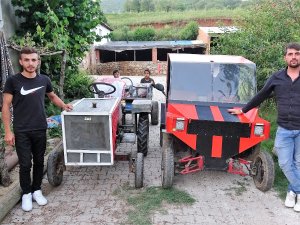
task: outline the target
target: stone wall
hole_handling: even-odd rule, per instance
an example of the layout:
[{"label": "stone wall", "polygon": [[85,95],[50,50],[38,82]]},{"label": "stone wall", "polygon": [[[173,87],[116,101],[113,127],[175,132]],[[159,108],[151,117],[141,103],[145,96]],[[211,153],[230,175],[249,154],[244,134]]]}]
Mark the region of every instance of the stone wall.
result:
[{"label": "stone wall", "polygon": [[113,70],[117,69],[121,70],[120,71],[121,76],[137,75],[143,75],[144,70],[147,68],[151,71],[151,75],[153,76],[158,75],[166,75],[167,71],[167,62],[165,61],[161,62],[143,61],[120,61],[122,62],[117,62],[101,63],[97,64],[96,74],[99,75],[112,75]]}]

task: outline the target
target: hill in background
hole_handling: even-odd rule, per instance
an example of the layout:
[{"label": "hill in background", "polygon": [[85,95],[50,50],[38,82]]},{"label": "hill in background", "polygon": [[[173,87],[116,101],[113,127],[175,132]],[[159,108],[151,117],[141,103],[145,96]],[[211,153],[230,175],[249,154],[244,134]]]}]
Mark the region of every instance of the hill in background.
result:
[{"label": "hill in background", "polygon": [[124,11],[124,5],[126,1],[127,0],[101,0],[101,7],[104,13],[119,13]]}]

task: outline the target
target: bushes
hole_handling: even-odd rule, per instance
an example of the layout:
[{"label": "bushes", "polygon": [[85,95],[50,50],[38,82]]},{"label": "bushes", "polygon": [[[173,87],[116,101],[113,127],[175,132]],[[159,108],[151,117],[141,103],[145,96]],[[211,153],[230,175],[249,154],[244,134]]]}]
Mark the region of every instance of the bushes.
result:
[{"label": "bushes", "polygon": [[138,27],[134,32],[134,40],[137,41],[150,41],[154,40],[155,36],[155,30],[153,28],[147,27]]},{"label": "bushes", "polygon": [[181,32],[180,35],[181,39],[184,40],[195,40],[197,38],[199,26],[197,22],[193,21],[189,23],[188,23]]},{"label": "bushes", "polygon": [[75,99],[86,98],[94,96],[89,92],[88,87],[92,82],[92,78],[85,72],[81,71],[76,72],[78,73],[72,74],[68,74],[65,83],[64,91],[65,95],[65,98],[74,100]]},{"label": "bushes", "polygon": [[167,26],[164,28],[156,30],[154,28],[150,27],[139,27],[132,31],[128,26],[126,26],[121,29],[117,29],[112,32],[112,38],[110,38],[114,41],[152,41],[175,40],[194,40],[197,38],[199,25],[195,21],[188,23],[184,28]]}]

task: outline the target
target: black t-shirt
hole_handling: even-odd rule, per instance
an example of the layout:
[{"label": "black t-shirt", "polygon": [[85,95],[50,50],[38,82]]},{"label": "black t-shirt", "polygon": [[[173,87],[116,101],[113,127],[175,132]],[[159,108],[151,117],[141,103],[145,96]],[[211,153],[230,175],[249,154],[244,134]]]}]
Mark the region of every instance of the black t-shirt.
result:
[{"label": "black t-shirt", "polygon": [[151,78],[149,78],[149,80],[144,79],[146,78],[142,78],[140,82],[141,83],[152,83],[154,86],[155,83],[153,79]]},{"label": "black t-shirt", "polygon": [[14,119],[13,124],[14,132],[19,132],[36,130],[47,129],[47,124],[45,110],[44,102],[45,98],[45,94],[53,91],[50,79],[44,75],[38,74],[33,78],[27,78],[19,73],[15,75],[8,77],[4,89],[4,93],[8,93],[13,95],[12,106],[13,104],[13,113]]}]

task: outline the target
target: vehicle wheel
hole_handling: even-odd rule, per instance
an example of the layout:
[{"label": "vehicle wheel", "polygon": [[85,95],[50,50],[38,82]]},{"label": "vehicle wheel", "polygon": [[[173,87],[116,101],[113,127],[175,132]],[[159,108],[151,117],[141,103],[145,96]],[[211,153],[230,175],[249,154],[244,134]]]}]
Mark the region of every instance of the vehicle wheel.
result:
[{"label": "vehicle wheel", "polygon": [[143,175],[144,165],[144,155],[141,153],[137,153],[137,155],[135,163],[135,188],[142,188],[143,186],[143,181],[144,173]]},{"label": "vehicle wheel", "polygon": [[64,163],[64,155],[63,150],[59,150],[54,150],[53,151],[49,153],[49,155],[47,163],[47,173],[48,181],[52,186],[56,186],[60,185],[63,179]]},{"label": "vehicle wheel", "polygon": [[260,152],[261,151],[260,148],[260,144],[258,144],[256,145],[250,149],[242,153],[241,152],[240,158],[242,158],[249,161],[253,161]]},{"label": "vehicle wheel", "polygon": [[156,101],[152,101],[152,105],[151,116],[151,124],[153,125],[157,125],[159,121],[158,122],[159,116],[159,109],[158,102]]},{"label": "vehicle wheel", "polygon": [[149,137],[149,118],[148,113],[140,113],[139,116],[137,131],[137,150],[138,154],[140,152],[144,154],[144,156],[147,156],[148,151]]},{"label": "vehicle wheel", "polygon": [[262,151],[254,157],[254,160],[252,165],[252,169],[254,173],[253,179],[256,187],[260,190],[264,192],[269,190],[272,186],[274,181],[275,174],[274,167],[274,162],[271,156],[268,152]]},{"label": "vehicle wheel", "polygon": [[[167,143],[164,139],[164,143],[162,149],[162,163],[161,167],[162,175],[161,173],[162,179],[162,187],[165,188],[171,188],[173,184],[174,174],[174,151],[172,145],[172,143]],[[169,134],[164,134],[164,135],[163,139],[168,138]]]}]

